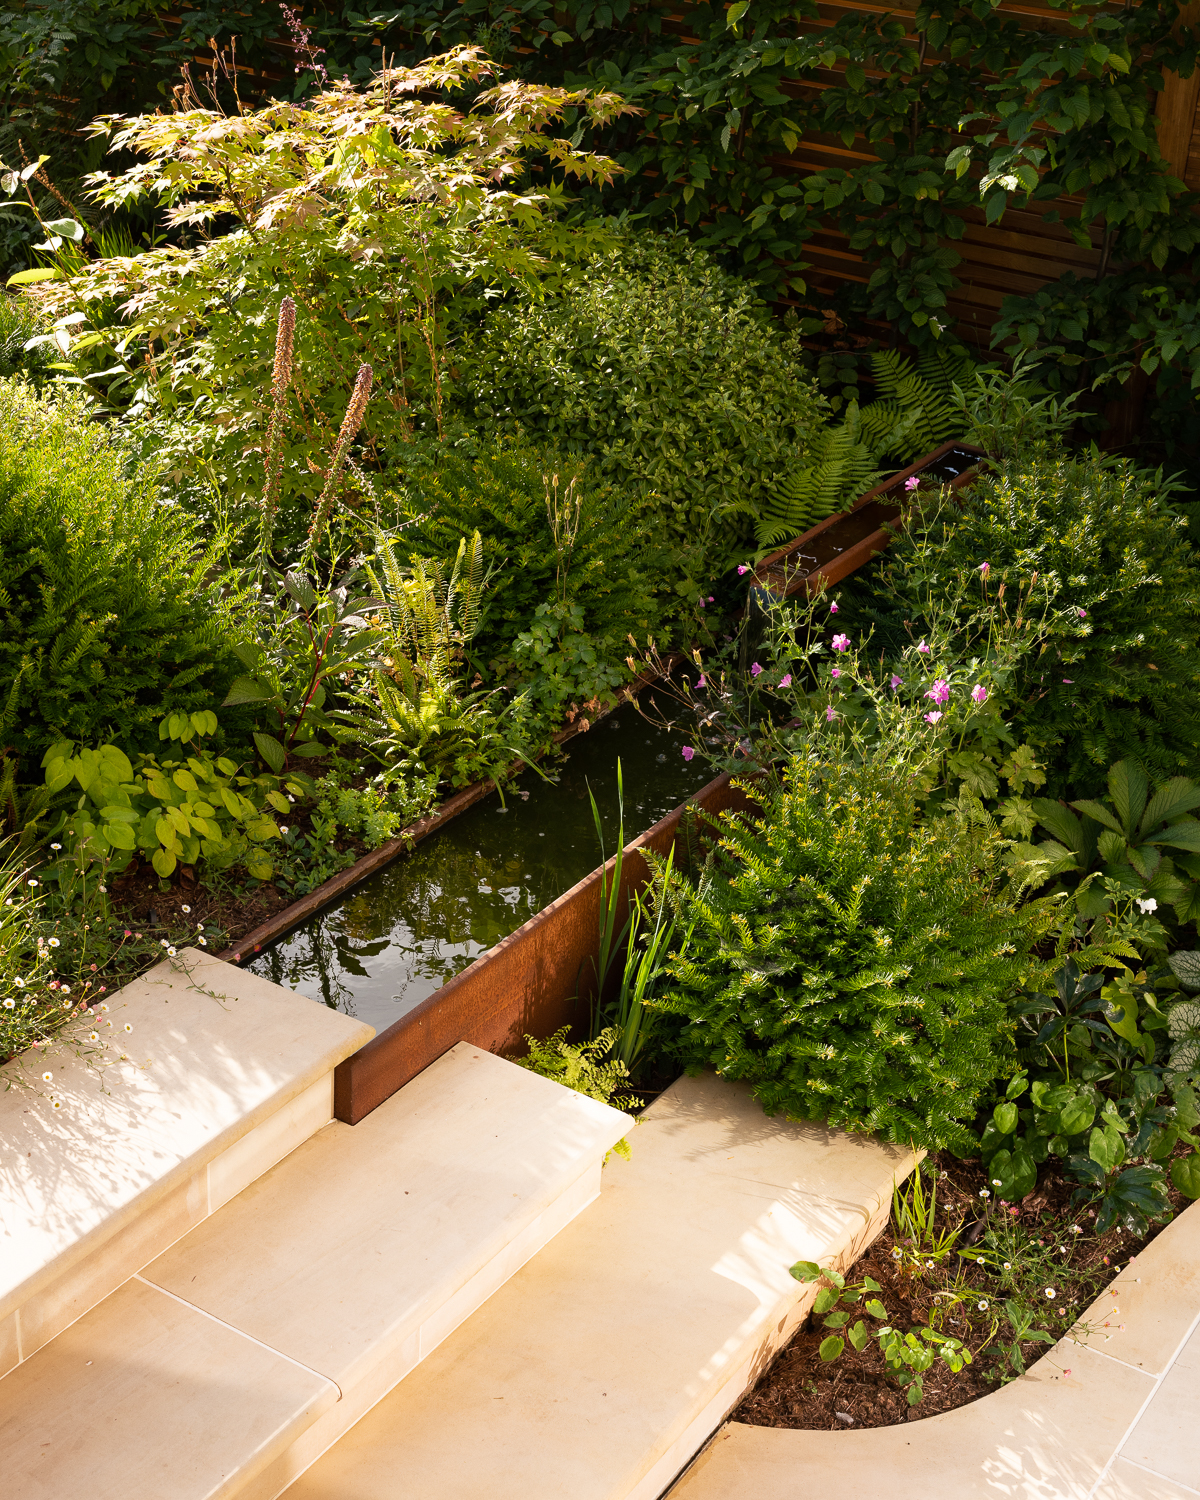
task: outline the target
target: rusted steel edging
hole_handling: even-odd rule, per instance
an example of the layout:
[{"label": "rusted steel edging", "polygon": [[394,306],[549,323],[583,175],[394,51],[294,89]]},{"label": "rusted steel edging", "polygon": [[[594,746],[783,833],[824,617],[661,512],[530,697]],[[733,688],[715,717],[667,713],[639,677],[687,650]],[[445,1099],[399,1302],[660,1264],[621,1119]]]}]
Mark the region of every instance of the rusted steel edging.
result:
[{"label": "rusted steel edging", "polygon": [[[545,1037],[566,1024],[585,1036],[590,993],[594,987],[594,970],[588,966],[597,953],[603,875],[615,867],[615,855],[513,932],[335,1069],[335,1118],[354,1125],[458,1042],[465,1041],[495,1053],[520,1051],[525,1034]],[[689,802],[713,817],[725,810],[746,810],[754,804],[725,772],[625,847],[622,874],[622,916],[632,893],[649,879],[649,865],[640,851],[647,849],[663,857],[672,845]]]},{"label": "rusted steel edging", "polygon": [[[470,785],[381,845],[363,856],[305,896],[281,909],[217,956],[224,961],[241,964],[346,894],[369,876],[384,867],[496,789],[496,782],[490,779]],[[560,746],[604,720],[619,707],[671,671],[681,657],[675,652],[664,663],[663,671],[644,672],[622,692],[629,695],[591,717],[583,716],[554,734],[552,743]]]},{"label": "rusted steel edging", "polygon": [[[940,445],[860,496],[849,510],[826,517],[805,533],[764,558],[755,568],[752,576],[755,584],[775,591],[768,582],[769,573],[812,544],[828,530],[852,517],[871,503],[884,501],[910,478],[916,476],[953,450],[974,453],[981,460],[987,457],[986,452],[968,443],[952,439]],[[887,549],[894,537],[895,529],[905,525],[904,508],[898,507],[899,513],[893,522],[881,527],[808,573],[799,570],[786,580],[781,596],[787,597],[804,589],[811,592],[822,580],[827,586],[837,583]],[[964,487],[976,476],[974,467],[948,482],[948,487],[954,490]]]}]

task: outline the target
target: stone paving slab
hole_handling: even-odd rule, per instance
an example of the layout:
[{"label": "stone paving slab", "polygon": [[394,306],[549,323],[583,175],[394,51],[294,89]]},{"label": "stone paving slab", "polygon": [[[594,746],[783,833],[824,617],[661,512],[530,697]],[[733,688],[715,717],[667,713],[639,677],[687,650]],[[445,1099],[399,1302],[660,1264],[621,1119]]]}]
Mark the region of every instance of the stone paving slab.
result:
[{"label": "stone paving slab", "polygon": [[849,1489],[886,1492],[889,1500],[926,1500],[942,1494],[963,1500],[1186,1500],[1200,1493],[1200,1209],[1197,1202],[1170,1224],[1093,1305],[1075,1329],[1024,1376],[959,1410],[893,1427],[830,1433],[726,1424],[670,1493],[670,1500],[842,1500]]}]

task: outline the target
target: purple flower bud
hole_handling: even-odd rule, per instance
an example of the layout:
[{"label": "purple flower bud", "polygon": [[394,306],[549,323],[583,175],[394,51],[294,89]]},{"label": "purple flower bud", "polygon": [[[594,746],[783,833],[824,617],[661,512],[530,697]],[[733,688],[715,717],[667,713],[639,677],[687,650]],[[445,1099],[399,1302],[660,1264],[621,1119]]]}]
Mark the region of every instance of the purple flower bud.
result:
[{"label": "purple flower bud", "polygon": [[750,670],[752,677],[756,678],[762,673],[763,669],[759,663],[755,662],[751,666]]},{"label": "purple flower bud", "polygon": [[1087,613],[1086,609],[1082,608],[1078,608],[1078,617],[1082,619],[1086,617]]},{"label": "purple flower bud", "polygon": [[986,579],[990,572],[990,563],[985,561],[978,569],[982,579]]},{"label": "purple flower bud", "polygon": [[708,601],[706,601],[710,603],[715,601],[715,596],[708,596]]},{"label": "purple flower bud", "polygon": [[779,682],[779,688],[789,688],[792,682],[792,675],[789,673],[782,676]]},{"label": "purple flower bud", "polygon": [[697,602],[700,609],[705,609],[705,601],[702,597]]},{"label": "purple flower bud", "polygon": [[841,652],[847,651],[850,647],[849,637],[844,634],[838,634],[833,637],[831,644],[834,651]]},{"label": "purple flower bud", "polygon": [[697,684],[697,688],[705,688],[707,685],[705,675],[702,673],[699,678]]},{"label": "purple flower bud", "polygon": [[839,612],[839,607],[835,600],[830,605],[830,613],[835,614]]},{"label": "purple flower bud", "polygon": [[893,691],[903,684],[903,679],[898,675],[894,674],[890,680],[890,685]]},{"label": "purple flower bud", "polygon": [[742,564],[737,566],[737,572],[739,576],[742,576],[751,570],[748,564]]},{"label": "purple flower bud", "polygon": [[685,761],[690,762],[693,758],[695,754],[695,750],[693,747],[685,745],[682,749],[682,755]]}]

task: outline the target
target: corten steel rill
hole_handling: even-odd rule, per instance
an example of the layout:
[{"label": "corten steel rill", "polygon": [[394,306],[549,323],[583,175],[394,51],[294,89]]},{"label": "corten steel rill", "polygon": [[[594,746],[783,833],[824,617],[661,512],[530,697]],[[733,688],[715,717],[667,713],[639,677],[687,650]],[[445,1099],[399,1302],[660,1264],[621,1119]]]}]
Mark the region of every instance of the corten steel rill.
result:
[{"label": "corten steel rill", "polygon": [[[545,1036],[564,1025],[579,1026],[587,1022],[589,963],[597,955],[602,869],[612,870],[615,856],[479,958],[473,964],[338,1066],[335,1075],[335,1117],[354,1125],[460,1040],[497,1053],[519,1051],[525,1034]],[[638,852],[645,847],[664,856],[673,844],[686,803],[627,846],[622,871],[623,904],[648,880],[648,865]],[[712,817],[725,809],[745,810],[752,804],[726,773],[688,799]]]}]

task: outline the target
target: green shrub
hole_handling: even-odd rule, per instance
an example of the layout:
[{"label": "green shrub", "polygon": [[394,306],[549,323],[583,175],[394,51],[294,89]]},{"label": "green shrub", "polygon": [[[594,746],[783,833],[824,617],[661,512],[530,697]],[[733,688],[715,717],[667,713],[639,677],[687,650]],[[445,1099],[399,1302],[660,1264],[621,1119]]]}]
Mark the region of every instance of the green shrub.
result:
[{"label": "green shrub", "polygon": [[149,472],[127,473],[124,452],[103,427],[87,422],[81,402],[55,394],[40,398],[23,382],[0,382],[0,743],[22,757],[22,780],[33,781],[37,759],[48,745],[65,738],[92,745],[114,737],[130,749],[167,709],[202,710],[215,701],[235,670],[210,547],[202,544],[193,523],[161,498]]},{"label": "green shrub", "polygon": [[525,446],[510,446],[471,461],[453,450],[443,452],[438,463],[411,468],[400,492],[389,498],[406,524],[397,541],[414,556],[454,557],[461,541],[479,530],[492,575],[466,657],[489,677],[528,682],[535,706],[553,715],[565,703],[610,698],[633,674],[627,663],[630,633],[642,641],[661,626],[664,613],[656,577],[661,551],[650,534],[645,505],[610,485],[590,483],[580,463],[562,463]]},{"label": "green shrub", "polygon": [[900,635],[900,619],[921,620],[921,599],[988,565],[987,586],[991,591],[1036,577],[1050,589],[1045,642],[1039,655],[1026,658],[1015,696],[1023,706],[1013,716],[1013,731],[1034,746],[1047,766],[1049,795],[1087,795],[1101,788],[1109,764],[1128,757],[1143,761],[1159,780],[1196,770],[1200,753],[1200,566],[1169,503],[1172,485],[1157,474],[1091,453],[1074,458],[1059,451],[1010,463],[976,481],[956,505],[943,507],[893,545],[887,565],[868,586],[869,600]]},{"label": "green shrub", "polygon": [[1051,921],[1045,902],[1018,907],[999,879],[999,842],[985,830],[945,817],[919,822],[917,808],[888,768],[823,766],[816,756],[794,760],[756,818],[721,817],[719,850],[697,886],[675,877],[667,891],[686,939],[666,965],[672,979],[655,1004],[685,1020],[672,1045],[690,1071],[712,1066],[724,1077],[748,1080],[768,1111],[930,1148],[965,1142],[980,1093],[991,1079],[1015,1066],[1005,997],[1030,969],[1030,944]]},{"label": "green shrub", "polygon": [[[112,400],[150,418],[146,441],[171,448],[166,460],[190,491],[206,466],[235,509],[253,504],[262,485],[261,435],[279,305],[285,293],[294,297],[296,374],[288,395],[289,434],[283,446],[278,535],[294,540],[306,529],[323,479],[309,467],[314,451],[331,452],[360,364],[373,366],[375,393],[354,448],[365,469],[380,471],[422,430],[439,428],[447,325],[482,310],[485,293],[534,283],[550,257],[574,249],[557,222],[567,176],[605,182],[614,164],[552,138],[565,108],[601,122],[627,109],[614,94],[548,92],[515,79],[489,91],[494,66],[475,49],[464,49],[411,70],[390,66],[359,89],[344,78],[303,99],[269,101],[257,109],[203,109],[193,92],[176,109],[122,120],[111,146],[127,165],[94,181],[100,204],[167,213],[184,234],[137,255],[106,255],[41,286],[41,296],[66,338],[114,349]],[[137,307],[138,338],[118,341],[106,322],[112,306]],[[538,185],[530,182],[528,162],[550,152],[556,169]],[[361,493],[348,471],[340,488],[346,501]],[[470,93],[475,103],[461,112],[448,102]]]},{"label": "green shrub", "polygon": [[[683,238],[639,234],[588,262],[582,275],[537,300],[528,297],[491,313],[478,336],[462,346],[460,394],[475,418],[504,433],[520,432],[574,454],[598,455],[602,475],[642,495],[657,495],[658,518],[678,564],[693,580],[689,593],[735,558],[752,533],[750,516],[761,511],[776,477],[798,465],[825,406],[807,373],[796,327],[781,328],[745,283],[725,273]],[[726,511],[734,505],[747,507],[747,516]]]},{"label": "green shrub", "polygon": [[26,349],[26,343],[46,331],[33,305],[19,297],[0,293],[0,378],[9,378],[22,372],[36,380],[45,375],[52,364],[62,359],[59,351],[44,344],[37,345],[32,349]]}]

